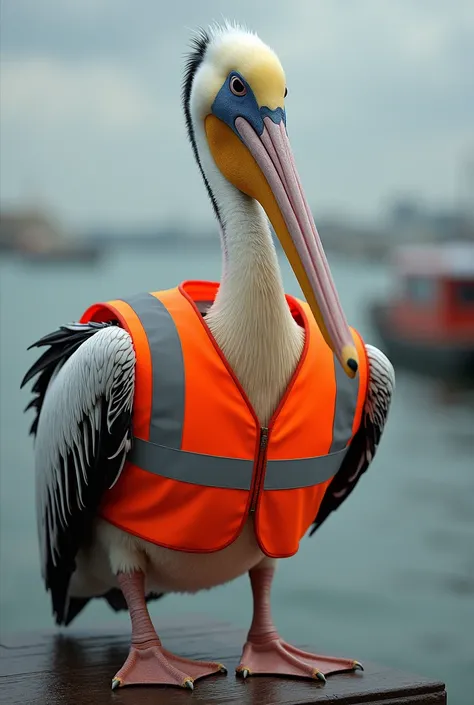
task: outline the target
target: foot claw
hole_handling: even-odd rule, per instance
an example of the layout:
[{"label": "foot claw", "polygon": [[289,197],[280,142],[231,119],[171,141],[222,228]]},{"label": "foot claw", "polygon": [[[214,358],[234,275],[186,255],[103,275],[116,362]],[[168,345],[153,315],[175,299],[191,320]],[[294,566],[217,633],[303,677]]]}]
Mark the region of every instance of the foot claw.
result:
[{"label": "foot claw", "polygon": [[281,638],[255,643],[247,640],[243,650],[240,663],[237,669],[238,674],[245,678],[249,675],[255,674],[281,676],[290,676],[300,678],[311,678],[326,684],[326,677],[333,673],[337,673],[358,670],[363,670],[362,665],[357,661],[336,658],[322,655],[312,654],[285,642]]},{"label": "foot claw", "polygon": [[227,672],[221,663],[194,661],[174,654],[162,648],[161,644],[157,643],[143,648],[138,648],[132,645],[127,660],[112,681],[112,689],[122,686],[143,684],[154,685],[166,685],[185,688],[194,691],[194,683],[197,679],[217,673]]}]

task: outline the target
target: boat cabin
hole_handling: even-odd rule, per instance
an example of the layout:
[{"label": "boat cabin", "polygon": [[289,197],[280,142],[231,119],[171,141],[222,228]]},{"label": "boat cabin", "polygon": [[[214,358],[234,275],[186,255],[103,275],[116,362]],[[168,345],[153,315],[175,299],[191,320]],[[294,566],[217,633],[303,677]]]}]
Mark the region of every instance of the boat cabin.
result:
[{"label": "boat cabin", "polygon": [[463,340],[472,342],[474,338],[474,244],[463,243],[455,245],[417,246],[404,247],[397,251],[394,264],[397,277],[397,290],[391,306],[392,322],[399,330],[409,332],[412,336],[426,339]]}]

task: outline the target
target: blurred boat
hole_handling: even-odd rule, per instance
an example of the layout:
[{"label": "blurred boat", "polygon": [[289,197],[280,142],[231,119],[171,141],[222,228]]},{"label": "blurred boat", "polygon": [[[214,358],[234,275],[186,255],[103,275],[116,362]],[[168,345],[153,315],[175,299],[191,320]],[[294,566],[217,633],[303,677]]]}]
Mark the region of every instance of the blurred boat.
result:
[{"label": "blurred boat", "polygon": [[102,252],[101,248],[93,244],[79,241],[68,244],[55,245],[51,247],[41,248],[23,248],[19,250],[23,261],[32,264],[67,264],[71,263],[86,264],[93,264],[98,260]]},{"label": "blurred boat", "polygon": [[19,255],[23,261],[33,264],[67,264],[71,263],[92,264],[98,259],[102,252],[102,247],[98,244],[86,239],[78,239],[67,234],[59,221],[48,211],[36,208],[24,209],[0,212],[0,252]]},{"label": "blurred boat", "polygon": [[466,243],[403,247],[396,252],[394,260],[396,291],[389,300],[371,304],[370,311],[372,321],[384,345],[384,350],[395,366],[403,368],[447,382],[474,386],[474,244]]}]

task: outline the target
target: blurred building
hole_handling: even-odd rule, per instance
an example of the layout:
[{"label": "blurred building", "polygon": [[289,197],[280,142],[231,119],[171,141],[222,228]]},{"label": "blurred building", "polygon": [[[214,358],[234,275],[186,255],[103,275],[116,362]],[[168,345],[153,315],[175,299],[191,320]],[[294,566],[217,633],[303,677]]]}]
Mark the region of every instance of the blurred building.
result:
[{"label": "blurred building", "polygon": [[411,243],[446,242],[458,240],[465,241],[474,241],[474,218],[467,208],[449,209],[430,209],[423,206],[423,204],[413,199],[401,199],[395,201],[388,214],[386,229],[396,240],[398,244]]},{"label": "blurred building", "polygon": [[393,250],[405,245],[450,243],[457,242],[474,242],[474,214],[467,209],[428,209],[420,202],[411,198],[403,198],[395,201],[389,209],[385,218],[377,222],[361,224],[349,220],[329,219],[318,219],[318,228],[326,251],[350,257],[378,261],[389,258]]}]

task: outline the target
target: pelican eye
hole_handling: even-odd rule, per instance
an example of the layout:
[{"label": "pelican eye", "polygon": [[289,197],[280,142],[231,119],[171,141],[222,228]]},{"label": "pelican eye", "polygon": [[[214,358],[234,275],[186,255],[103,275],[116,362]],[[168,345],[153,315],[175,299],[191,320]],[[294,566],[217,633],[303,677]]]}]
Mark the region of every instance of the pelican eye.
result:
[{"label": "pelican eye", "polygon": [[230,88],[233,94],[237,96],[243,96],[246,94],[247,90],[245,86],[241,80],[238,76],[232,76],[230,83]]},{"label": "pelican eye", "polygon": [[288,94],[288,90],[287,87],[285,87],[284,96],[286,98]]}]

